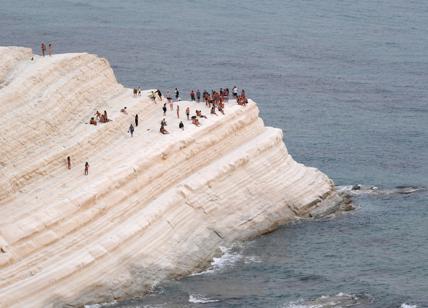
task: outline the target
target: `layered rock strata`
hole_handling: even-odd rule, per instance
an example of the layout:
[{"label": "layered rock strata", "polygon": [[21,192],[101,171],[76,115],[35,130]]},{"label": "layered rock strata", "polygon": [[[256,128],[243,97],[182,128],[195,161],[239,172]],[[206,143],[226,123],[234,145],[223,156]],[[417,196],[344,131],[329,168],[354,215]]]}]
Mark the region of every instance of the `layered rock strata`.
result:
[{"label": "layered rock strata", "polygon": [[[264,126],[256,104],[252,100],[245,108],[232,101],[226,104],[225,115],[211,115],[203,103],[180,102],[181,118],[185,124],[185,131],[179,130],[176,110],[167,112],[169,135],[160,135],[159,130],[163,102],[153,102],[144,90],[142,96],[134,97],[131,91],[118,83],[107,60],[88,54],[63,54],[46,57],[35,56],[30,49],[2,47],[0,51],[0,120],[2,131],[0,140],[0,307],[34,307],[61,306],[66,303],[75,305],[122,297],[150,287],[164,278],[188,274],[205,264],[221,245],[250,238],[269,231],[289,221],[334,210],[340,200],[330,179],[318,170],[295,162],[285,147],[281,130]],[[197,128],[185,119],[184,109],[200,109],[209,116]],[[111,122],[94,126],[87,123],[97,110],[107,111]],[[139,115],[139,124],[132,138],[126,132],[135,115]],[[90,163],[89,176],[82,174],[85,161]],[[65,159],[71,156],[72,168],[68,171]],[[127,115],[119,111],[125,106],[128,111]]]}]

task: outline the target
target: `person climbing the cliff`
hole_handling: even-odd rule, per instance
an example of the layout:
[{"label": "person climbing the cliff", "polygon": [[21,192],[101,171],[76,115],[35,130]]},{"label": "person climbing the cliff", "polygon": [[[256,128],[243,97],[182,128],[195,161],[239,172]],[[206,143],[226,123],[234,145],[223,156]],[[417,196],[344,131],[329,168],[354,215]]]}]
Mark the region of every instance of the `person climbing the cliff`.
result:
[{"label": "person climbing the cliff", "polygon": [[193,103],[196,99],[196,98],[194,90],[192,90],[190,94],[191,100]]},{"label": "person climbing the cliff", "polygon": [[49,56],[52,56],[53,51],[53,47],[52,43],[49,43],[48,46],[48,52]]},{"label": "person climbing the cliff", "polygon": [[197,89],[196,96],[198,104],[199,103],[201,98],[201,93],[199,89]]},{"label": "person climbing the cliff", "polygon": [[166,103],[165,103],[162,108],[163,112],[163,115],[166,116],[167,106],[166,108]]},{"label": "person climbing the cliff", "polygon": [[71,160],[70,156],[67,156],[67,167],[70,171],[71,167]]},{"label": "person climbing the cliff", "polygon": [[177,115],[177,118],[180,118],[179,111],[180,108],[178,104],[177,105],[176,111]]},{"label": "person climbing the cliff", "polygon": [[138,120],[139,122],[138,114],[136,114],[135,117],[135,126],[138,127]]},{"label": "person climbing the cliff", "polygon": [[190,108],[191,107],[187,106],[185,112],[186,112],[187,120],[191,119],[190,118]]},{"label": "person climbing the cliff", "polygon": [[44,58],[46,50],[46,46],[44,42],[41,43],[41,49],[42,55]]},{"label": "person climbing the cliff", "polygon": [[89,171],[89,164],[87,161],[85,162],[84,173],[86,175],[88,175]]},{"label": "person climbing the cliff", "polygon": [[131,137],[133,137],[134,129],[134,127],[131,123],[130,126],[128,130],[129,134],[130,132]]},{"label": "person climbing the cliff", "polygon": [[180,129],[184,131],[184,125],[182,121],[180,121],[179,126]]}]

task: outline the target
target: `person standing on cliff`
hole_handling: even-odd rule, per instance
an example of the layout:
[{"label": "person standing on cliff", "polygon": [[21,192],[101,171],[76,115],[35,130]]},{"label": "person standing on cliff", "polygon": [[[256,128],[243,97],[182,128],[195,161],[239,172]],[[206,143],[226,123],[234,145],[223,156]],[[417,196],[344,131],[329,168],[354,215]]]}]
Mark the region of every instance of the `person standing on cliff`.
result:
[{"label": "person standing on cliff", "polygon": [[71,160],[70,156],[67,156],[67,167],[70,171],[71,167]]},{"label": "person standing on cliff", "polygon": [[49,56],[52,56],[53,48],[52,43],[49,43],[48,46],[48,52]]},{"label": "person standing on cliff", "polygon": [[175,97],[178,102],[179,96],[179,92],[178,88],[175,88]]},{"label": "person standing on cliff", "polygon": [[42,42],[41,45],[42,56],[44,57],[45,55],[46,50],[46,46],[44,42]]},{"label": "person standing on cliff", "polygon": [[191,107],[187,106],[185,112],[186,112],[187,120],[190,120],[190,108]]},{"label": "person standing on cliff", "polygon": [[136,114],[135,117],[135,126],[138,127],[138,122],[139,118],[138,120],[138,114]]},{"label": "person standing on cliff", "polygon": [[164,117],[165,115],[166,117],[167,106],[166,108],[166,103],[165,102],[162,108]]},{"label": "person standing on cliff", "polygon": [[131,123],[128,131],[131,135],[131,137],[133,137],[134,129],[134,127]]},{"label": "person standing on cliff", "polygon": [[201,93],[199,89],[197,89],[196,96],[197,101],[199,104],[201,97]]},{"label": "person standing on cliff", "polygon": [[238,96],[238,88],[235,86],[237,85],[235,85],[232,90],[233,96],[236,100]]},{"label": "person standing on cliff", "polygon": [[193,103],[195,100],[195,93],[193,89],[190,94],[191,100]]},{"label": "person standing on cliff", "polygon": [[89,169],[89,164],[86,160],[84,171],[84,174],[87,175],[88,175]]},{"label": "person standing on cliff", "polygon": [[179,113],[179,106],[177,103],[177,110],[176,108],[177,118],[180,118]]}]

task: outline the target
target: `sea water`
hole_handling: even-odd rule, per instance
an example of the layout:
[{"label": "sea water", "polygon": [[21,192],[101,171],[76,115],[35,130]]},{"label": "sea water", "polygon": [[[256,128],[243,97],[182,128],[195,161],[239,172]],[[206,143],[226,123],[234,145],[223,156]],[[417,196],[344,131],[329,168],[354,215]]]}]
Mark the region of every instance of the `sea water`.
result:
[{"label": "sea water", "polygon": [[[297,161],[319,168],[341,186],[359,184],[378,187],[378,191],[352,195],[358,207],[354,212],[337,218],[291,224],[253,241],[223,248],[223,256],[214,260],[210,269],[180,280],[165,282],[146,298],[110,304],[120,307],[428,307],[428,194],[425,189],[428,184],[428,2],[424,0],[318,0],[225,1],[168,0],[154,1],[124,0],[14,1],[0,0],[0,45],[30,46],[37,53],[41,41],[53,42],[55,52],[90,52],[108,58],[120,82],[129,87],[160,88],[164,93],[178,86],[184,99],[192,89],[208,90],[237,85],[258,103],[265,124],[283,129],[287,147]],[[398,186],[416,186],[414,193],[404,193]]]}]

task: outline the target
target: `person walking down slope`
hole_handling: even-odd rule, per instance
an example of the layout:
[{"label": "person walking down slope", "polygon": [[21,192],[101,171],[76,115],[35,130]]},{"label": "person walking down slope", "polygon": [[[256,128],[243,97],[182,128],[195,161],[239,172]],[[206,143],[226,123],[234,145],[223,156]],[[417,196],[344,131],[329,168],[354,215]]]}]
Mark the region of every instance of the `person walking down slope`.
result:
[{"label": "person walking down slope", "polygon": [[132,138],[133,136],[134,130],[134,126],[131,124],[128,131],[131,135]]},{"label": "person walking down slope", "polygon": [[85,163],[84,174],[87,175],[88,175],[89,169],[89,163],[87,162]]},{"label": "person walking down slope", "polygon": [[166,103],[165,102],[162,108],[164,117],[165,115],[166,117],[167,106],[166,108]]},{"label": "person walking down slope", "polygon": [[139,122],[138,114],[136,114],[135,117],[135,126],[138,127],[138,120]]},{"label": "person walking down slope", "polygon": [[41,49],[42,55],[44,58],[46,50],[46,46],[44,42],[41,43]]}]

